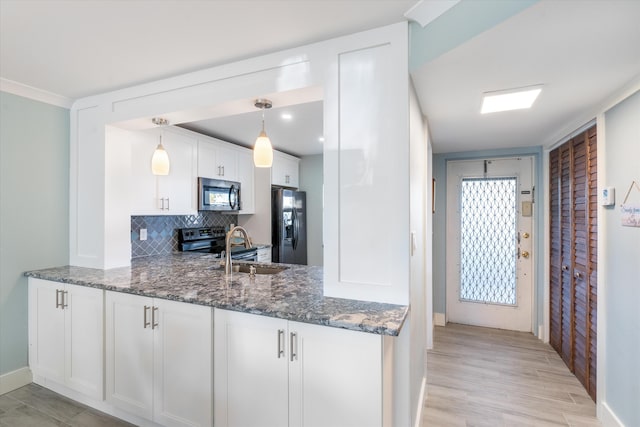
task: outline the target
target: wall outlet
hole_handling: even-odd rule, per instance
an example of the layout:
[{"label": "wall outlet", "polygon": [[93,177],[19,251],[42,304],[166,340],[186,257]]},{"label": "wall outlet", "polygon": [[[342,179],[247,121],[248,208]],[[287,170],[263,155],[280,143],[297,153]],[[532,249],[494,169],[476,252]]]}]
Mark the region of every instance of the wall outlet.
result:
[{"label": "wall outlet", "polygon": [[146,241],[147,239],[147,229],[140,229],[140,234],[139,232],[140,240],[142,241]]}]

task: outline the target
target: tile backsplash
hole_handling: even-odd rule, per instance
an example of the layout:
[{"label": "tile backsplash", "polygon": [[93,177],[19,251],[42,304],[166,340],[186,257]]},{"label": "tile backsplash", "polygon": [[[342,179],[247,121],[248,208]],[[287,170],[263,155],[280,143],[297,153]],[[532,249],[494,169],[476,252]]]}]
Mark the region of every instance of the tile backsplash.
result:
[{"label": "tile backsplash", "polygon": [[[132,258],[144,257],[154,255],[166,255],[178,250],[178,236],[177,229],[192,227],[200,227],[221,226],[228,228],[230,224],[237,224],[238,216],[234,215],[223,214],[216,212],[199,212],[198,215],[174,216],[131,216],[131,236]],[[139,237],[140,229],[147,229],[147,241],[141,241]]]}]

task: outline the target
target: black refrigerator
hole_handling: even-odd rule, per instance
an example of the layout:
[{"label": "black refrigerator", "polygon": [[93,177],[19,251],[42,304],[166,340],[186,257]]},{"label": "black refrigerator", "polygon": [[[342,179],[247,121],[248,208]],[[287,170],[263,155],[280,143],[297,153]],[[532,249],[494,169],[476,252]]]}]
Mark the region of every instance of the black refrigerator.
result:
[{"label": "black refrigerator", "polygon": [[306,205],[306,192],[273,188],[272,193],[272,261],[279,263],[299,264],[306,265],[307,261]]}]

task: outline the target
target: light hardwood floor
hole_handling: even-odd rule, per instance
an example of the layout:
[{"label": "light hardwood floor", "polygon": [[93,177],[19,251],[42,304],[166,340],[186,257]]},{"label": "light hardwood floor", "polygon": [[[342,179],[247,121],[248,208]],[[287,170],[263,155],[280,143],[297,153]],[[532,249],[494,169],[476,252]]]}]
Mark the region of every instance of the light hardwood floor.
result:
[{"label": "light hardwood floor", "polygon": [[570,372],[556,352],[531,334],[453,324],[449,324],[445,327],[435,327],[434,348],[427,353],[427,398],[424,406],[422,423],[423,427],[442,426],[450,427],[464,426],[601,426],[596,417],[595,404],[578,381]]},{"label": "light hardwood floor", "polygon": [[32,383],[9,393],[0,396],[0,427],[133,427],[133,425],[117,419],[62,396],[38,385]]}]

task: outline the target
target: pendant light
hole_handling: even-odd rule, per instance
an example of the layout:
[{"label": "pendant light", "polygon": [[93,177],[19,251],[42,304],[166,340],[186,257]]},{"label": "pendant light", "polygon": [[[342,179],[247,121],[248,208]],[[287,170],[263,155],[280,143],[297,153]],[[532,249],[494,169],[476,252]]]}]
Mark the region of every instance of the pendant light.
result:
[{"label": "pendant light", "polygon": [[254,104],[256,108],[262,109],[262,129],[256,140],[254,147],[253,154],[254,163],[255,167],[268,168],[272,166],[273,160],[273,150],[271,142],[266,133],[264,127],[264,110],[272,107],[272,102],[267,99],[257,99]]},{"label": "pendant light", "polygon": [[[170,168],[170,163],[168,155],[162,144],[162,130],[161,128],[159,143],[155,150],[153,154],[151,163],[152,171],[153,175],[168,175]],[[168,125],[168,120],[163,118],[153,118],[152,121],[155,124],[159,126],[164,126]]]}]

